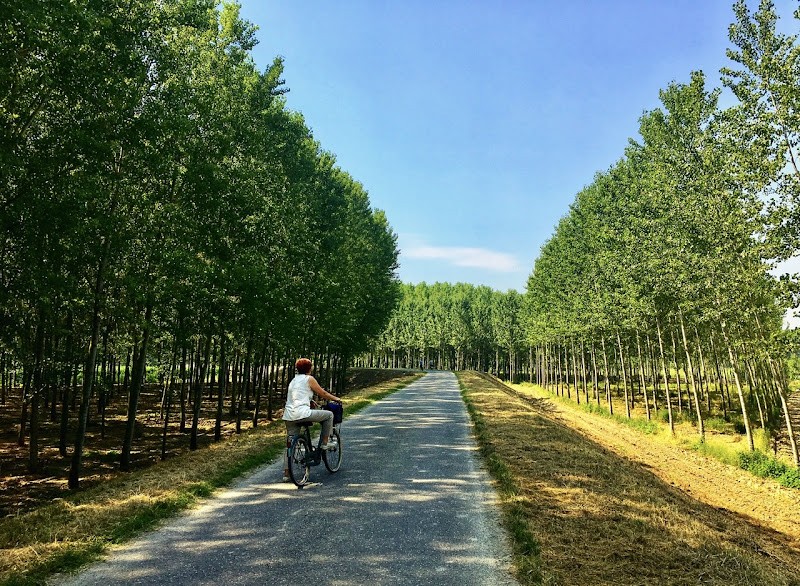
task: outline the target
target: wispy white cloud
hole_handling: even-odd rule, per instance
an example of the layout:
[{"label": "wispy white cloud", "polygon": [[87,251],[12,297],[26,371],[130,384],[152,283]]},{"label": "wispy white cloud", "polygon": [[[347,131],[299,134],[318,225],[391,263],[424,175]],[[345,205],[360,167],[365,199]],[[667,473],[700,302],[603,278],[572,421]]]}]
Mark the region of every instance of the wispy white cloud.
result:
[{"label": "wispy white cloud", "polygon": [[519,263],[516,257],[510,254],[492,251],[482,248],[460,247],[447,247],[431,246],[426,244],[416,243],[402,250],[402,255],[408,258],[438,260],[457,266],[485,269],[497,272],[515,272],[520,270]]}]

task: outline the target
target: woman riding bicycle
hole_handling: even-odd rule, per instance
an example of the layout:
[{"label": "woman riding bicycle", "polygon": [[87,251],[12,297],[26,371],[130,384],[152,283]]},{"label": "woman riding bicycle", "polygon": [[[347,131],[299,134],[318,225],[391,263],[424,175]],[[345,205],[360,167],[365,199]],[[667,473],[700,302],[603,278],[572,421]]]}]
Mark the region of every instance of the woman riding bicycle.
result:
[{"label": "woman riding bicycle", "polygon": [[[300,433],[300,424],[310,422],[322,422],[322,449],[327,450],[333,447],[329,440],[333,424],[333,412],[322,409],[312,409],[311,405],[314,394],[330,401],[342,402],[340,398],[324,390],[310,373],[312,369],[312,362],[304,357],[296,361],[297,374],[290,383],[288,388],[286,404],[283,417],[289,438]],[[283,482],[289,481],[288,462],[285,455]]]}]

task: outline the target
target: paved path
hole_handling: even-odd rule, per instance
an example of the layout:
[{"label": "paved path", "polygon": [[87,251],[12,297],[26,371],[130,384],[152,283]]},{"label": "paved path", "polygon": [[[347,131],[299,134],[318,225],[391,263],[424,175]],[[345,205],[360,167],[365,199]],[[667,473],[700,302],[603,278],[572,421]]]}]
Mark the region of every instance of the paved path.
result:
[{"label": "paved path", "polygon": [[322,465],[312,468],[311,485],[299,491],[293,484],[281,484],[282,462],[266,466],[187,514],[113,552],[109,558],[66,582],[63,578],[58,584],[161,584],[194,586],[215,584],[324,585],[515,585],[508,573],[510,552],[499,528],[493,493],[484,472],[479,466],[467,416],[454,374],[435,372],[343,422],[343,463],[340,471],[332,476]]}]

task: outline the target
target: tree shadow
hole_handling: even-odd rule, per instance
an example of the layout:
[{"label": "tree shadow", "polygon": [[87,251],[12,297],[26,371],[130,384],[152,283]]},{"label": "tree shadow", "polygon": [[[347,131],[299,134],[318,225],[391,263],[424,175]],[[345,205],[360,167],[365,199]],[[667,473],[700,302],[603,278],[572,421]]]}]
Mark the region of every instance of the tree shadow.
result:
[{"label": "tree shadow", "polygon": [[491,432],[495,449],[513,471],[521,490],[518,500],[526,510],[530,528],[541,545],[543,562],[555,583],[574,584],[800,584],[800,550],[790,537],[758,525],[755,520],[707,505],[662,480],[646,467],[616,454],[564,424],[547,417],[537,403],[526,401],[536,412],[527,412],[500,399],[482,401],[474,397]]}]

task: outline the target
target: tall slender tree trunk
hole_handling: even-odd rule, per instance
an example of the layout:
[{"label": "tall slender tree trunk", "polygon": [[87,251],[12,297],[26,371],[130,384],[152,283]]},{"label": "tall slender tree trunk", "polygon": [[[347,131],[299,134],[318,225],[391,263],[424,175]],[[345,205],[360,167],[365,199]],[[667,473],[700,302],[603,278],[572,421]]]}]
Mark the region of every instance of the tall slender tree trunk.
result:
[{"label": "tall slender tree trunk", "polygon": [[85,367],[80,409],[78,416],[78,423],[68,482],[68,487],[72,490],[76,490],[79,486],[79,482],[85,436],[88,418],[92,387],[94,383],[94,375],[98,349],[98,342],[101,319],[100,308],[105,279],[105,272],[111,244],[110,238],[106,237],[103,241],[101,256],[96,277],[93,304],[93,313],[89,347]]},{"label": "tall slender tree trunk", "polygon": [[529,345],[528,362],[528,380],[530,383],[534,383],[534,364],[533,349],[533,345],[531,344]]},{"label": "tall slender tree trunk", "polygon": [[672,342],[674,362],[675,362],[678,406],[679,413],[683,413],[682,398],[682,392],[680,372],[680,367],[678,355],[676,342],[672,331],[670,331],[671,340]]},{"label": "tall slender tree trunk", "polygon": [[186,422],[187,382],[187,372],[186,370],[187,354],[186,340],[184,339],[182,349],[182,357],[180,367],[180,374],[181,382],[179,399],[180,415],[179,432],[183,434],[186,430]]},{"label": "tall slender tree trunk", "polygon": [[153,301],[148,298],[145,316],[141,346],[135,363],[129,396],[127,420],[120,461],[120,469],[124,471],[130,471],[132,445],[135,432],[136,416],[143,383],[147,358],[147,348],[151,325]]},{"label": "tall slender tree trunk", "polygon": [[214,389],[216,385],[216,377],[217,361],[218,345],[215,339],[213,342],[212,353],[210,364],[211,367],[210,372],[210,379],[208,383],[209,388],[208,399],[213,400]]},{"label": "tall slender tree trunk", "polygon": [[4,405],[6,404],[8,385],[8,377],[7,379],[8,372],[7,357],[8,355],[4,348],[0,352],[0,404]]},{"label": "tall slender tree trunk", "polygon": [[295,371],[290,372],[290,367],[291,349],[287,349],[283,358],[283,365],[281,373],[281,383],[280,387],[281,395],[281,402],[285,404],[288,392],[288,385]]},{"label": "tall slender tree trunk", "polygon": [[604,376],[605,390],[610,414],[613,414],[613,403],[611,393],[611,388],[609,378],[609,369],[608,364],[607,353],[604,336],[605,335],[601,336],[602,350],[604,366]]},{"label": "tall slender tree trunk", "polygon": [[129,346],[127,350],[126,362],[124,372],[124,376],[122,386],[122,393],[126,395],[128,390],[130,379],[130,367],[132,351],[132,348]]},{"label": "tall slender tree trunk", "polygon": [[711,402],[711,393],[708,379],[706,366],[698,329],[695,325],[695,330],[699,360],[700,358],[699,372],[701,379],[701,386],[705,381],[705,388],[707,409],[710,414],[712,407]]},{"label": "tall slender tree trunk", "polygon": [[754,451],[754,443],[750,420],[746,407],[746,403],[742,386],[738,371],[738,363],[737,358],[729,339],[725,327],[724,319],[721,323],[721,331],[723,335],[723,339],[728,349],[730,362],[732,371],[740,402],[740,406],[742,413],[743,421],[747,438],[749,451]]},{"label": "tall slender tree trunk", "polygon": [[667,405],[670,430],[673,436],[675,433],[674,422],[672,408],[667,371],[667,364],[663,344],[662,333],[658,319],[657,322],[657,329],[659,345],[663,371],[665,390],[665,400]]},{"label": "tall slender tree trunk", "polygon": [[596,401],[598,406],[600,405],[599,384],[599,379],[597,363],[596,354],[596,350],[594,340],[592,340],[591,347],[592,371],[593,375],[592,378],[593,390]]},{"label": "tall slender tree trunk", "polygon": [[637,330],[636,334],[637,350],[638,354],[640,382],[644,395],[644,402],[646,410],[646,416],[649,421],[651,419],[650,404],[647,395],[647,387],[644,373],[643,362],[639,332]]},{"label": "tall slender tree trunk", "polygon": [[17,445],[21,447],[25,445],[25,438],[27,437],[29,413],[28,413],[31,397],[31,391],[34,367],[29,364],[23,366],[22,401],[18,436],[17,441]]},{"label": "tall slender tree trunk", "polygon": [[[251,333],[248,339],[244,364],[239,391],[238,406],[236,418],[236,434],[241,433],[241,423],[243,414],[244,402],[244,397],[249,394],[251,359],[253,340],[253,334]],[[245,388],[241,388],[242,384]]]},{"label": "tall slender tree trunk", "polygon": [[681,331],[687,363],[689,374],[689,381],[691,385],[692,394],[694,401],[698,423],[698,431],[701,437],[701,441],[705,441],[705,435],[704,424],[695,380],[693,367],[686,334],[685,329],[684,321],[682,313],[680,313],[680,319]]},{"label": "tall slender tree trunk", "polygon": [[576,398],[576,402],[580,405],[580,392],[578,386],[578,369],[576,357],[575,352],[575,348],[574,339],[570,338],[572,366],[574,387]]},{"label": "tall slender tree trunk", "polygon": [[[52,367],[47,369],[46,383],[49,393],[47,395],[51,397],[50,406],[50,423],[56,423],[58,414],[57,403],[59,394],[58,390],[57,375],[54,368]],[[48,356],[52,356],[53,352],[59,347],[60,343],[57,337],[51,337],[45,350],[45,354]]]},{"label": "tall slender tree trunk", "polygon": [[542,375],[543,385],[545,389],[549,390],[550,378],[550,346],[547,341],[544,346],[544,350],[542,358],[542,365],[543,371]]},{"label": "tall slender tree trunk", "polygon": [[616,333],[619,349],[619,357],[623,381],[625,405],[626,405],[626,415],[629,419],[631,416],[631,412],[628,391],[627,378],[624,357],[624,352],[619,331],[618,329]]},{"label": "tall slender tree trunk", "polygon": [[765,430],[767,429],[764,413],[758,391],[758,386],[754,371],[750,362],[746,357],[743,361],[745,365],[746,371],[749,381],[749,385],[751,396],[755,398],[758,411],[761,428]]},{"label": "tall slender tree trunk", "polygon": [[582,338],[581,343],[581,357],[582,377],[582,381],[583,389],[585,397],[585,403],[589,404],[589,394],[587,378],[587,372],[585,356],[586,355],[585,348],[585,342]]},{"label": "tall slender tree trunk", "polygon": [[214,441],[217,442],[221,440],[221,431],[222,417],[228,377],[228,373],[229,369],[226,360],[226,337],[224,331],[220,335],[219,368],[219,373],[217,395],[217,402],[215,424]]},{"label": "tall slender tree trunk", "polygon": [[100,381],[98,399],[101,423],[101,439],[105,439],[105,416],[107,396],[106,382],[107,368],[108,324],[103,330],[102,355]]},{"label": "tall slender tree trunk", "polygon": [[[72,374],[73,364],[66,362],[63,378],[61,413],[59,430],[59,453],[61,457],[66,458],[67,454],[67,440],[69,417],[70,385]],[[68,336],[67,347],[68,356],[72,347],[73,334],[70,327],[70,332]]]},{"label": "tall slender tree trunk", "polygon": [[267,360],[267,355],[269,338],[265,337],[263,349],[262,349],[258,372],[259,372],[255,386],[255,403],[252,423],[254,428],[258,423],[258,419],[260,415],[260,409],[261,391],[263,386],[265,364]]},{"label": "tall slender tree trunk", "polygon": [[716,375],[716,386],[720,396],[720,400],[724,415],[727,419],[727,412],[729,409],[729,405],[726,405],[726,399],[723,384],[723,379],[720,366],[718,354],[714,340],[713,331],[710,334],[710,340]]},{"label": "tall slender tree trunk", "polygon": [[178,340],[181,330],[180,324],[173,338],[173,347],[171,355],[170,370],[166,382],[164,393],[164,409],[161,454],[161,460],[166,460],[166,451],[169,427],[169,423],[175,379],[175,373],[177,364]]},{"label": "tall slender tree trunk", "polygon": [[202,357],[198,359],[199,365],[199,374],[195,381],[194,404],[193,417],[190,438],[190,450],[196,450],[198,447],[198,435],[199,423],[203,399],[203,386],[210,357],[212,336],[210,327],[207,335]]},{"label": "tall slender tree trunk", "polygon": [[333,372],[331,362],[331,354],[329,349],[325,358],[324,377],[320,379],[326,384],[327,384],[329,389],[332,389],[333,379]]},{"label": "tall slender tree trunk", "polygon": [[556,391],[557,395],[564,396],[563,381],[562,355],[560,346],[559,345],[557,352],[558,353],[557,368]]},{"label": "tall slender tree trunk", "polygon": [[[652,401],[653,409],[657,414],[658,410],[658,391],[660,386],[658,376],[660,368],[658,366],[654,353],[649,333],[646,334],[648,355],[650,359],[651,371],[653,386]],[[665,369],[665,380],[668,380],[668,374]]]},{"label": "tall slender tree trunk", "polygon": [[237,410],[239,387],[240,383],[239,376],[241,364],[241,355],[238,348],[234,355],[234,359],[231,365],[230,372],[230,394],[229,417],[235,420]]},{"label": "tall slender tree trunk", "polygon": [[39,465],[39,450],[38,443],[39,421],[40,402],[41,392],[41,376],[40,371],[41,365],[37,363],[37,368],[34,369],[33,382],[30,397],[30,412],[29,445],[28,472],[34,472],[38,471]]},{"label": "tall slender tree trunk", "polygon": [[[787,430],[787,435],[789,440],[795,466],[800,467],[800,456],[798,453],[798,447],[789,410],[786,391],[788,390],[788,381],[785,375],[785,370],[776,363],[771,357],[769,351],[766,352],[767,360],[774,379],[777,392],[779,396]],[[758,315],[754,310],[754,316],[760,335],[764,340],[764,336]]]},{"label": "tall slender tree trunk", "polygon": [[776,386],[779,396],[787,430],[787,434],[792,454],[794,465],[800,468],[800,457],[798,453],[798,447],[790,415],[786,393],[784,389],[784,381],[777,371],[778,366],[774,363],[768,354],[767,358],[776,381]]},{"label": "tall slender tree trunk", "polygon": [[28,462],[28,472],[37,472],[39,468],[39,448],[38,444],[39,434],[39,404],[44,385],[44,366],[43,362],[44,342],[44,328],[42,322],[41,313],[37,327],[35,357],[35,365],[33,373],[33,380],[30,407],[29,457]]},{"label": "tall slender tree trunk", "polygon": [[194,402],[194,396],[195,384],[197,376],[197,371],[200,360],[199,355],[201,351],[201,341],[198,337],[196,344],[192,340],[192,346],[190,356],[189,369],[188,373],[187,398],[186,402],[189,408],[193,408]]},{"label": "tall slender tree trunk", "polygon": [[[267,400],[268,420],[273,421],[274,399],[275,384],[273,383],[273,379],[277,380],[276,377],[276,365],[277,353],[275,347],[273,346],[270,352],[269,364],[267,374],[268,385],[267,390]],[[370,356],[370,363],[372,359]]]}]

